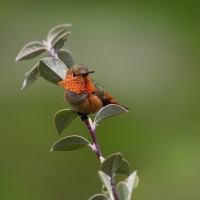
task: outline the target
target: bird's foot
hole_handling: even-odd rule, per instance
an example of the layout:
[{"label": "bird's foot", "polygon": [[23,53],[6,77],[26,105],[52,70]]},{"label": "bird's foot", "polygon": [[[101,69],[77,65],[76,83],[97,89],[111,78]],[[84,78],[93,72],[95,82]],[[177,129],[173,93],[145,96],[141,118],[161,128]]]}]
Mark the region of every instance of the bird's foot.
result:
[{"label": "bird's foot", "polygon": [[77,114],[81,117],[82,121],[84,121],[88,119],[87,115],[83,114],[84,113],[77,112]]}]

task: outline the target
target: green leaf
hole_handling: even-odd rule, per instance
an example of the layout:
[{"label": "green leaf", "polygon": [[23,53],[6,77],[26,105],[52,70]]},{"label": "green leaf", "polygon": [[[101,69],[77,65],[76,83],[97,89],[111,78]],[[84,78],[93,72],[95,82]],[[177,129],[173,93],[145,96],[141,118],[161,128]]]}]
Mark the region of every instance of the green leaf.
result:
[{"label": "green leaf", "polygon": [[52,44],[53,48],[54,48],[56,53],[62,48],[65,43],[67,39],[67,36],[72,32],[69,32],[65,33],[61,35],[55,40],[54,44]]},{"label": "green leaf", "polygon": [[116,172],[120,165],[122,161],[122,154],[120,153],[115,153],[117,154],[113,154],[107,157],[101,165],[101,168],[108,176],[113,177],[113,176]]},{"label": "green leaf", "polygon": [[128,188],[124,182],[119,182],[117,186],[117,193],[119,200],[130,200],[130,197],[129,193]]},{"label": "green leaf", "polygon": [[39,63],[37,63],[30,71],[25,74],[25,78],[26,77],[23,83],[23,87],[20,89],[24,89],[34,82],[40,75],[38,67],[39,65]]},{"label": "green leaf", "polygon": [[112,200],[113,195],[112,194],[111,180],[112,179],[103,172],[102,171],[98,171],[98,174],[101,181],[106,187],[109,194]]},{"label": "green leaf", "polygon": [[63,25],[59,25],[55,27],[50,30],[47,36],[47,41],[51,46],[51,48],[59,36],[65,32],[67,28],[71,26],[71,24],[61,24]]},{"label": "green leaf", "polygon": [[70,51],[65,49],[61,49],[57,54],[58,54],[59,59],[63,61],[67,67],[68,69],[74,66],[75,64],[73,55]]},{"label": "green leaf", "polygon": [[32,42],[31,42],[25,45],[21,50],[17,56],[15,60],[15,61],[24,60],[30,59],[35,57],[39,55],[45,51],[46,49],[43,43],[36,41]]},{"label": "green leaf", "polygon": [[139,179],[137,175],[137,171],[134,172],[130,175],[129,176],[125,181],[126,184],[128,188],[129,194],[131,195],[134,188],[136,188],[139,182]]},{"label": "green leaf", "polygon": [[57,84],[64,79],[66,75],[67,69],[66,65],[60,60],[52,57],[42,58],[39,64],[39,71],[42,77],[48,81],[52,83]]},{"label": "green leaf", "polygon": [[122,159],[122,161],[119,167],[116,172],[117,173],[128,175],[130,174],[130,166],[128,162],[129,161],[127,161],[124,159]]},{"label": "green leaf", "polygon": [[103,194],[97,194],[93,196],[88,200],[111,200],[109,197]]},{"label": "green leaf", "polygon": [[54,118],[54,122],[57,130],[59,134],[60,135],[63,130],[67,128],[78,115],[77,116],[77,111],[70,109],[66,109],[59,111],[55,114]]},{"label": "green leaf", "polygon": [[123,107],[119,105],[114,104],[110,104],[106,106],[101,109],[96,115],[94,121],[95,124],[99,121],[112,116],[122,113],[127,112],[129,111],[127,110]]},{"label": "green leaf", "polygon": [[80,136],[74,135],[70,135],[72,136],[68,136],[61,139],[54,144],[51,149],[50,152],[53,151],[71,151],[83,148],[88,146],[92,148],[92,146],[89,141],[84,138]]}]

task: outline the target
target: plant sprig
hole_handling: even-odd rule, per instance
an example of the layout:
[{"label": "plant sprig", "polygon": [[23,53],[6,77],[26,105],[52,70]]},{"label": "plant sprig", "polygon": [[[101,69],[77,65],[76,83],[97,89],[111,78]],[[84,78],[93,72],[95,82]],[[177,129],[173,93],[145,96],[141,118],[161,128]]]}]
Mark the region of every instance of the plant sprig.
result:
[{"label": "plant sprig", "polygon": [[[77,135],[73,135],[67,136],[59,140],[52,146],[51,151],[71,151],[80,149],[86,147],[90,147],[92,151],[96,154],[100,162],[100,166],[101,170],[97,172],[103,185],[103,194],[97,194],[91,197],[89,200],[130,200],[132,192],[137,185],[139,180],[136,171],[130,174],[130,166],[127,160],[124,159],[121,153],[115,153],[105,158],[102,156],[95,132],[97,125],[100,121],[122,113],[129,112],[124,107],[113,104],[109,104],[101,109],[96,115],[93,121],[87,117],[82,119],[86,125],[89,131],[93,141],[93,144],[81,136]],[[44,52],[48,52],[48,56],[42,59],[29,71],[25,74],[25,78],[22,89],[26,88],[34,82],[38,77],[42,77],[46,80],[54,84],[56,84],[65,78],[68,69],[74,66],[75,63],[73,54],[68,50],[62,48],[67,40],[68,35],[72,32],[65,32],[72,24],[62,24],[51,29],[48,34],[46,39],[41,42],[37,41],[31,42],[25,45],[18,54],[15,60],[18,61],[30,59],[34,58]],[[56,129],[59,135],[76,119],[79,113],[72,109],[64,109],[57,112],[54,117],[54,121]],[[119,182],[116,187],[114,179],[116,173],[124,174],[128,176],[127,180]]]}]

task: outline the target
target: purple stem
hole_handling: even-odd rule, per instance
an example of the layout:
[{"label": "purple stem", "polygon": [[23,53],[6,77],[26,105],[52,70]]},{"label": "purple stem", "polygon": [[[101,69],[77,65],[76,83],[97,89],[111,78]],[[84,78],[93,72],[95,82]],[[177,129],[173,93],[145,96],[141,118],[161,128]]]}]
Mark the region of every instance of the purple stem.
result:
[{"label": "purple stem", "polygon": [[111,177],[111,184],[113,196],[115,200],[119,200],[116,190],[116,188],[114,182],[114,177]]},{"label": "purple stem", "polygon": [[89,131],[91,136],[94,143],[94,151],[98,157],[100,161],[100,159],[101,155],[102,156],[99,145],[98,146],[98,142],[95,134],[95,129],[92,128],[88,120],[88,118],[83,120],[85,123]]},{"label": "purple stem", "polygon": [[[98,144],[97,137],[96,139],[95,129],[92,128],[87,117],[82,117],[82,119],[86,125],[91,135],[92,139],[94,143],[94,151],[98,157],[101,162],[100,157],[102,156],[99,145]],[[114,182],[114,177],[111,177],[111,184],[113,196],[115,200],[119,200],[116,190],[116,188]]]}]

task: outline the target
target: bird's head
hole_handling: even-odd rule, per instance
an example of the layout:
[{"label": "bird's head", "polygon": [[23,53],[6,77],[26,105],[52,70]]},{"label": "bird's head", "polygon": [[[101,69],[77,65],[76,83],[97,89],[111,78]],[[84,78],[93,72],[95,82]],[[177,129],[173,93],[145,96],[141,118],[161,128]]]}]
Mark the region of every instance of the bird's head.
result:
[{"label": "bird's head", "polygon": [[94,73],[94,71],[89,71],[87,67],[82,64],[78,64],[69,69],[68,70],[66,74],[66,78],[62,81],[61,80],[58,84],[62,86],[67,89],[69,89],[74,92],[77,91],[76,93],[82,92],[83,90],[87,90],[86,87],[89,86],[91,81],[88,75],[91,73]]},{"label": "bird's head", "polygon": [[87,76],[89,75],[87,74],[94,73],[94,71],[89,71],[87,67],[82,64],[78,64],[68,70],[66,76],[67,79],[72,79],[70,78],[74,79],[85,78]]}]

